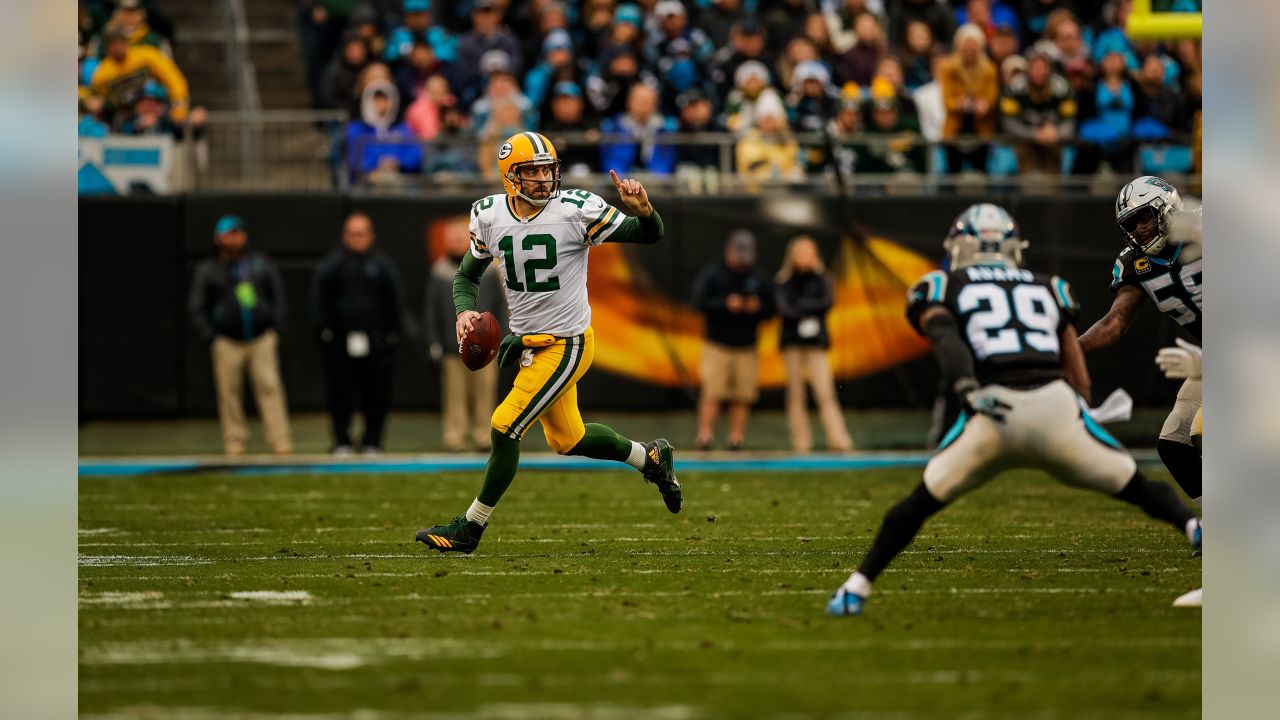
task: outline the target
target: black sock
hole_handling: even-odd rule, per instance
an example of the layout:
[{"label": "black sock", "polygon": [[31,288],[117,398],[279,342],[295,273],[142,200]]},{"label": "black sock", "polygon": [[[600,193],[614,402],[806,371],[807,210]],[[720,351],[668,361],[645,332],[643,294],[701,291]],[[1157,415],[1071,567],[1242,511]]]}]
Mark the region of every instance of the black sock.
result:
[{"label": "black sock", "polygon": [[914,489],[912,493],[889,510],[873,543],[857,570],[869,580],[874,581],[890,562],[911,543],[925,521],[946,505],[933,497],[922,482]]},{"label": "black sock", "polygon": [[1195,512],[1181,501],[1171,487],[1165,483],[1147,480],[1140,472],[1135,471],[1134,476],[1122,490],[1113,496],[1118,499],[1137,506],[1153,518],[1167,522],[1172,525],[1181,533],[1185,534],[1187,523],[1196,517]]},{"label": "black sock", "polygon": [[1198,449],[1191,445],[1161,438],[1157,443],[1157,451],[1163,462],[1177,483],[1190,498],[1197,499],[1202,496],[1202,455]]}]

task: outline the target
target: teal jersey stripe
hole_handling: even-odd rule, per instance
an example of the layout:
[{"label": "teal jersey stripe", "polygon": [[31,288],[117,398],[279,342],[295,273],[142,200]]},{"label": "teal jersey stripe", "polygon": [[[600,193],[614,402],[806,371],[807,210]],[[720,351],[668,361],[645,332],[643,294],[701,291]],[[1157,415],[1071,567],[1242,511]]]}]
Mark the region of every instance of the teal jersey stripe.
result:
[{"label": "teal jersey stripe", "polygon": [[955,422],[943,438],[938,447],[938,451],[943,450],[956,440],[961,434],[969,418],[967,412],[962,412]]}]

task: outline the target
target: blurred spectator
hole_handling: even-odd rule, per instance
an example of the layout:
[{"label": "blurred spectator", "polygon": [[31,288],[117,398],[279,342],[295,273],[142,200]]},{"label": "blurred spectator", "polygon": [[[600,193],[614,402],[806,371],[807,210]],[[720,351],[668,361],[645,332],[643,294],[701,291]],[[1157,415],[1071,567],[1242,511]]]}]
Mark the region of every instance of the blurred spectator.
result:
[{"label": "blurred spectator", "polygon": [[675,120],[662,115],[658,106],[658,93],[650,84],[638,83],[631,87],[628,95],[626,112],[604,120],[601,125],[601,132],[607,135],[614,134],[627,136],[632,142],[618,142],[606,140],[601,147],[602,168],[606,170],[616,170],[619,174],[643,172],[665,175],[674,172],[676,157],[675,145],[659,142],[662,135],[675,132],[677,126]]},{"label": "blurred spectator", "polygon": [[1074,73],[1083,73],[1091,77],[1094,70],[1088,46],[1084,43],[1081,27],[1069,10],[1056,10],[1051,15],[1046,30],[1046,39],[1037,43],[1035,47],[1045,50],[1067,75]]},{"label": "blurred spectator", "polygon": [[370,57],[379,58],[383,56],[386,50],[386,41],[381,31],[377,12],[372,6],[362,4],[357,6],[351,14],[348,26],[348,32],[352,32],[363,41],[368,49]]},{"label": "blurred spectator", "polygon": [[519,63],[523,56],[519,39],[503,23],[503,5],[496,0],[474,0],[471,12],[472,29],[458,40],[458,61],[461,74],[461,86],[455,89],[464,103],[468,103],[480,94],[481,88],[480,61],[485,54],[493,50],[500,50],[505,52],[511,64],[510,71],[518,76],[521,70]]},{"label": "blurred spectator", "polygon": [[1029,43],[1031,39],[1043,36],[1050,16],[1054,11],[1061,9],[1071,9],[1073,4],[1080,5],[1087,5],[1087,2],[1072,2],[1072,0],[1021,0],[1022,17],[1025,24],[1026,32],[1024,36]]},{"label": "blurred spectator", "polygon": [[[130,46],[147,46],[156,48],[166,57],[172,59],[172,50],[170,42],[161,34],[153,30],[148,22],[148,10],[140,0],[117,0],[114,11],[107,26],[117,30],[124,34]],[[100,46],[96,54],[99,58],[106,57],[106,46]]]},{"label": "blurred spectator", "polygon": [[927,23],[919,20],[913,20],[906,27],[906,43],[900,54],[900,61],[903,67],[904,83],[906,88],[913,91],[933,80],[932,71],[932,63],[937,51],[931,29]]},{"label": "blurred spectator", "polygon": [[356,84],[361,72],[369,62],[368,46],[353,32],[344,35],[338,52],[328,64],[319,82],[319,96],[321,106],[325,108],[350,110],[356,94]]},{"label": "blurred spectator", "polygon": [[1087,144],[1078,149],[1074,172],[1088,174],[1096,172],[1104,159],[1116,172],[1128,172],[1132,164],[1129,149],[1129,141],[1132,136],[1136,98],[1128,77],[1126,56],[1120,49],[1114,49],[1102,57],[1099,69],[1100,75],[1093,92],[1093,117],[1080,124],[1079,138]]},{"label": "blurred spectator", "polygon": [[[139,97],[147,81],[154,79],[164,87],[170,103],[169,114],[174,123],[181,124],[186,121],[189,108],[188,84],[185,77],[174,63],[155,48],[147,45],[129,46],[126,34],[119,29],[107,30],[105,38],[106,54],[94,69],[90,85],[93,93],[105,99],[107,111],[116,123],[122,122]],[[124,113],[118,118],[113,117],[118,113]]]},{"label": "blurred spectator", "polygon": [[1148,55],[1137,77],[1134,114],[1136,118],[1134,129],[1135,138],[1140,141],[1166,140],[1185,127],[1183,97],[1176,87],[1165,82],[1165,65],[1159,55]]},{"label": "blurred spectator", "polygon": [[947,56],[935,55],[931,61],[932,73],[932,80],[919,88],[911,95],[916,108],[922,135],[931,143],[939,142],[942,138],[947,116],[947,110],[939,74]]},{"label": "blurred spectator", "polygon": [[966,0],[963,6],[956,9],[955,14],[956,23],[960,25],[970,23],[979,27],[985,34],[990,44],[997,29],[1003,27],[1017,33],[1020,27],[1017,15],[1009,5],[999,0]]},{"label": "blurred spectator", "polygon": [[876,68],[888,52],[887,42],[882,28],[874,16],[869,13],[864,13],[855,19],[854,32],[857,43],[838,59],[836,72],[837,76],[841,83],[853,82],[861,86],[868,86],[873,78]]},{"label": "blurred spectator", "polygon": [[[443,253],[431,266],[427,277],[423,316],[428,353],[432,362],[441,366],[440,380],[442,403],[442,440],[446,452],[465,451],[468,434],[475,451],[486,452],[490,444],[490,416],[497,403],[498,365],[492,362],[480,370],[472,372],[465,367],[457,350],[456,321],[453,299],[453,279],[470,245],[467,221],[465,216],[448,221],[443,228]],[[492,312],[504,327],[506,312],[496,271],[485,274],[480,283],[476,309],[481,312]]]},{"label": "blurred spectator", "polygon": [[676,111],[675,100],[677,95],[690,89],[699,88],[709,92],[715,90],[709,81],[707,65],[716,48],[702,30],[690,26],[686,9],[678,0],[663,0],[655,6],[654,14],[657,24],[657,30],[650,39],[648,50],[649,62],[656,71],[660,81],[660,99],[663,112],[672,113]]},{"label": "blurred spectator", "polygon": [[746,130],[756,124],[757,106],[764,102],[782,102],[776,91],[770,84],[769,71],[765,65],[753,60],[741,64],[735,73],[735,86],[726,99],[724,112],[728,129],[735,132]]},{"label": "blurred spectator", "polygon": [[1127,70],[1136,71],[1139,67],[1138,60],[1126,31],[1127,19],[1131,9],[1131,0],[1111,0],[1107,5],[1104,12],[1105,26],[1095,36],[1092,46],[1095,62],[1100,65],[1105,55],[1112,53],[1122,54]]},{"label": "blurred spectator", "polygon": [[521,106],[513,97],[508,96],[494,99],[484,125],[476,127],[475,134],[478,140],[476,161],[485,176],[497,180],[496,167],[492,159],[496,156],[500,143],[512,135],[533,128],[525,122]]},{"label": "blurred spectator", "polygon": [[912,129],[919,130],[918,112],[912,95],[905,86],[905,79],[901,62],[893,56],[886,56],[877,67],[871,86],[875,88],[879,82],[883,92],[885,87],[891,88],[897,100],[899,112],[904,123]]},{"label": "blurred spectator", "polygon": [[457,99],[453,94],[447,81],[442,75],[433,75],[424,83],[423,90],[407,109],[405,115],[405,123],[415,137],[424,140],[433,140],[441,132],[441,118],[443,107],[457,107]]},{"label": "blurred spectator", "polygon": [[997,69],[1001,68],[1005,61],[1010,58],[1019,57],[1020,45],[1019,35],[1013,29],[1006,27],[1000,27],[994,33],[989,45],[988,54],[993,64]]},{"label": "blurred spectator", "polygon": [[477,174],[482,165],[491,173],[496,175],[491,156],[486,156],[480,164],[475,148],[469,143],[474,139],[468,128],[466,116],[456,104],[439,105],[439,132],[436,138],[441,144],[432,148],[424,161],[426,173]]},{"label": "blurred spectator", "polygon": [[710,5],[701,12],[698,19],[698,24],[705,32],[715,47],[723,48],[730,44],[730,37],[735,26],[745,18],[742,0],[710,0]]},{"label": "blurred spectator", "polygon": [[405,124],[396,122],[398,107],[398,92],[392,84],[380,80],[369,84],[363,91],[361,119],[349,121],[345,131],[349,180],[354,184],[363,178],[375,182],[396,180],[400,175],[421,173],[423,165],[422,151],[412,132]]},{"label": "blurred spectator", "polygon": [[592,172],[597,169],[600,158],[599,150],[594,142],[578,140],[570,141],[563,137],[564,133],[585,134],[589,136],[598,136],[598,132],[586,117],[586,105],[581,88],[575,83],[568,81],[561,81],[552,88],[550,103],[550,118],[541,124],[540,131],[551,140],[557,151],[561,162],[562,174],[566,177]]},{"label": "blurred spectator", "polygon": [[596,58],[599,65],[607,65],[608,58],[624,48],[638,57],[644,48],[643,26],[644,22],[643,11],[634,3],[621,3],[615,11],[612,22],[605,37],[600,41]]},{"label": "blurred spectator", "polygon": [[830,80],[829,71],[821,62],[811,61],[796,68],[792,77],[792,87],[787,99],[787,107],[791,125],[797,132],[809,135],[816,134],[820,137],[806,139],[802,149],[805,167],[815,172],[825,165],[826,143],[821,134],[829,119],[835,115],[838,98]]},{"label": "blurred spectator", "polygon": [[728,45],[719,49],[713,57],[711,63],[711,78],[716,85],[718,97],[723,100],[734,88],[737,69],[747,62],[756,61],[767,68],[773,62],[766,49],[765,30],[754,18],[747,18],[733,27]]},{"label": "blurred spectator", "polygon": [[336,52],[346,52],[341,48],[346,42],[344,36],[351,14],[360,0],[298,0],[298,24],[300,41],[306,60],[306,77],[316,107],[335,108],[345,107],[352,87],[347,88],[348,92],[341,94],[342,102],[336,105],[332,104],[334,97],[326,79]]},{"label": "blurred spectator", "polygon": [[1062,147],[1074,139],[1077,115],[1077,107],[1068,81],[1054,71],[1052,61],[1047,53],[1034,50],[1027,61],[1027,72],[1011,81],[1005,89],[1001,102],[1004,132],[1014,138],[1019,168],[1022,173],[1043,173],[1056,177],[1062,173]]},{"label": "blurred spectator", "polygon": [[103,120],[103,112],[104,102],[102,97],[87,94],[79,98],[78,105],[78,129],[77,133],[79,137],[88,137],[105,138],[109,133],[109,128]]},{"label": "blurred spectator", "polygon": [[936,0],[889,0],[889,22],[891,42],[896,46],[900,46],[904,43],[907,24],[912,20],[920,20],[928,24],[935,38],[951,38],[956,27],[954,17],[950,9]]},{"label": "blurred spectator", "polygon": [[[614,0],[586,0],[580,12],[580,27],[575,35],[580,57],[587,58],[594,58],[598,56],[601,44],[609,35],[614,21]],[[638,35],[639,21],[635,27]]]},{"label": "blurred spectator", "polygon": [[387,39],[383,60],[388,63],[394,64],[408,59],[416,44],[423,43],[429,48],[437,61],[445,63],[457,61],[457,40],[443,27],[434,23],[431,0],[404,0],[402,6],[403,24],[392,30]]},{"label": "blurred spectator", "polygon": [[988,145],[984,142],[956,141],[957,136],[975,135],[983,139],[993,137],[995,130],[995,105],[998,98],[999,84],[996,67],[983,52],[985,39],[980,29],[971,25],[964,25],[955,32],[954,51],[939,67],[940,79],[947,115],[943,130],[943,138],[952,142],[947,147],[949,171],[954,173],[963,170],[966,161],[975,172],[985,172]]},{"label": "blurred spectator", "polygon": [[[141,94],[134,106],[133,112],[122,124],[119,129],[120,133],[128,135],[168,135],[179,139],[184,136],[184,127],[173,122],[169,114],[166,95],[163,88],[153,80],[149,80],[144,86]],[[207,112],[204,107],[196,106],[189,113],[187,123],[196,137],[200,137],[207,119]]]},{"label": "blurred spectator", "polygon": [[[515,8],[514,15],[524,22],[512,21],[512,30],[522,41],[524,52],[521,67],[532,68],[545,54],[545,41],[554,33],[558,31],[569,35],[571,30],[568,11],[564,3],[559,0],[533,0],[525,3],[508,4],[508,8]],[[507,20],[512,20],[510,12]],[[570,46],[575,45],[570,38]]]},{"label": "blurred spectator", "polygon": [[[701,90],[694,89],[681,94],[677,99],[679,118],[679,131],[683,133],[723,133],[726,129],[717,121],[711,99]],[[676,147],[677,166],[689,166],[705,169],[718,169],[720,165],[720,147],[713,144],[704,145],[682,144]]]},{"label": "blurred spectator", "polygon": [[903,116],[902,99],[887,80],[879,78],[873,83],[870,93],[866,131],[870,136],[861,151],[858,164],[859,171],[864,173],[891,174],[904,172],[923,173],[927,168],[927,151],[918,132],[918,126],[914,120],[908,120]]},{"label": "blurred spectator", "polygon": [[483,95],[471,106],[472,123],[477,132],[487,136],[491,135],[489,127],[491,118],[499,106],[513,105],[518,116],[514,119],[505,119],[498,121],[503,127],[513,125],[517,126],[503,138],[522,129],[531,129],[537,126],[539,117],[533,103],[521,91],[515,76],[508,69],[509,65],[496,59],[501,56],[500,51],[494,51],[496,55],[486,55],[486,61],[494,61],[484,69],[488,79]]},{"label": "blurred spectator", "polygon": [[403,297],[399,272],[389,257],[374,247],[375,235],[371,218],[362,212],[356,211],[347,217],[343,225],[341,246],[327,256],[316,270],[311,289],[311,315],[323,353],[334,456],[349,456],[353,451],[350,425],[353,412],[358,407],[363,417],[364,433],[360,444],[365,455],[380,455],[383,448],[383,432],[390,405],[393,354],[398,346],[402,327]]},{"label": "blurred spectator", "polygon": [[409,54],[394,66],[395,83],[402,98],[411,103],[423,90],[428,79],[441,74],[443,68],[430,45],[421,41],[413,42]]},{"label": "blurred spectator", "polygon": [[574,81],[577,77],[574,48],[568,32],[561,30],[556,30],[548,34],[542,45],[542,59],[526,74],[524,84],[525,94],[534,107],[541,108],[548,97],[551,86],[558,81]]},{"label": "blurred spectator", "polygon": [[749,190],[756,191],[763,180],[788,181],[801,179],[803,172],[800,163],[800,148],[788,125],[785,106],[775,95],[762,97],[761,101],[756,105],[754,123],[738,142],[735,149],[736,165],[739,175],[745,182]]},{"label": "blurred spectator", "polygon": [[809,12],[806,0],[777,0],[771,4],[772,8],[764,12],[761,17],[762,21],[770,30],[770,39],[776,50],[781,43],[793,38],[803,37],[806,19]]},{"label": "blurred spectator", "polygon": [[836,50],[825,18],[822,14],[816,12],[807,15],[804,27],[804,36],[811,41],[818,53],[819,59],[829,67],[834,65],[839,54]]},{"label": "blurred spectator", "polygon": [[394,84],[394,77],[389,67],[383,63],[374,61],[368,64],[358,74],[348,106],[348,114],[351,119],[359,118],[364,114],[364,108],[365,90],[373,84]]},{"label": "blurred spectator", "polygon": [[778,88],[786,88],[790,86],[794,68],[805,62],[819,60],[816,48],[811,41],[802,36],[793,38],[787,43],[784,53],[776,62]]},{"label": "blurred spectator", "polygon": [[625,111],[628,97],[632,87],[638,84],[648,82],[657,85],[657,79],[646,73],[642,73],[639,57],[634,50],[623,47],[616,47],[606,50],[599,64],[599,72],[587,78],[587,97],[596,116],[606,118],[615,116]]},{"label": "blurred spectator", "polygon": [[807,453],[813,449],[812,434],[807,413],[806,385],[811,389],[823,425],[827,450],[847,451],[853,448],[835,390],[834,379],[827,353],[830,343],[826,319],[834,303],[834,286],[827,273],[815,241],[810,236],[800,235],[790,242],[781,268],[775,278],[775,293],[778,313],[782,320],[780,347],[786,371],[786,411],[792,446],[796,452]]},{"label": "blurred spectator", "polygon": [[[832,138],[832,143],[839,172],[843,177],[848,178],[860,171],[859,162],[862,156],[861,135],[863,129],[861,92],[856,85],[848,84],[842,90],[839,105],[835,116],[828,125],[828,131]],[[819,170],[812,165],[807,165],[806,170],[811,173]],[[825,156],[821,159],[824,167],[831,165]]]},{"label": "blurred spectator", "polygon": [[243,405],[243,384],[246,371],[252,383],[255,401],[263,422],[267,442],[275,454],[292,453],[289,423],[284,388],[279,374],[278,335],[285,327],[287,298],[279,270],[266,255],[247,248],[247,235],[243,219],[227,214],[217,221],[214,231],[215,257],[202,260],[195,268],[188,300],[188,313],[201,341],[210,344],[210,348],[225,454],[233,456],[244,454],[249,432]]},{"label": "blurred spectator", "polygon": [[821,4],[834,50],[838,53],[842,53],[853,47],[855,43],[854,29],[855,19],[865,13],[872,13],[883,27],[886,22],[885,0],[825,0]]},{"label": "blurred spectator", "polygon": [[758,397],[758,359],[757,336],[759,324],[774,315],[774,298],[770,281],[755,268],[756,257],[755,236],[748,230],[735,230],[726,241],[723,260],[704,267],[696,278],[693,290],[693,304],[704,315],[704,339],[700,368],[701,390],[698,412],[697,446],[701,450],[712,449],[716,425],[723,405],[727,403],[729,408],[728,448],[739,451],[743,446],[750,409]]}]

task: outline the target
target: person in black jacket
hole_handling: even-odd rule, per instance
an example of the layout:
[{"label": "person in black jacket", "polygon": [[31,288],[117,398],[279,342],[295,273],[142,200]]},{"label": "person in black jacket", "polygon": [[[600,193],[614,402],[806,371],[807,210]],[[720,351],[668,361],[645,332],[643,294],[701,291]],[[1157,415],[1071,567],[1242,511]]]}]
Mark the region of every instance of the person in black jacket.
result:
[{"label": "person in black jacket", "polygon": [[830,343],[826,317],[834,303],[834,286],[827,273],[815,241],[806,234],[791,240],[775,285],[778,313],[782,320],[780,345],[787,376],[786,411],[793,448],[799,453],[812,450],[812,436],[806,409],[806,382],[811,389],[823,423],[827,449],[848,452],[852,445],[835,390],[834,380],[827,353]]},{"label": "person in black jacket", "polygon": [[364,455],[373,456],[380,454],[383,446],[383,430],[390,403],[392,360],[401,335],[403,298],[400,274],[388,256],[373,248],[375,237],[372,221],[365,213],[357,211],[347,217],[342,230],[342,245],[323,260],[313,280],[311,297],[312,317],[323,352],[334,455],[347,456],[353,452],[349,426],[357,401],[364,420],[364,434],[360,444]]},{"label": "person in black jacket", "polygon": [[758,363],[757,330],[760,323],[774,314],[774,297],[770,281],[755,268],[755,237],[749,230],[737,230],[730,235],[725,246],[725,260],[704,267],[695,281],[694,305],[705,317],[705,334],[700,371],[702,387],[699,405],[697,445],[702,450],[710,449],[722,404],[729,405],[728,447],[732,450],[742,449],[749,412],[758,395]]},{"label": "person in black jacket", "polygon": [[247,235],[242,218],[228,215],[217,220],[214,233],[217,256],[199,262],[194,273],[187,305],[192,324],[201,340],[210,345],[225,454],[243,455],[249,434],[243,406],[243,380],[247,370],[252,382],[255,400],[263,421],[267,442],[276,454],[289,454],[292,449],[284,388],[280,377],[278,355],[278,334],[285,326],[286,300],[283,283],[277,267],[262,253],[246,249]]}]

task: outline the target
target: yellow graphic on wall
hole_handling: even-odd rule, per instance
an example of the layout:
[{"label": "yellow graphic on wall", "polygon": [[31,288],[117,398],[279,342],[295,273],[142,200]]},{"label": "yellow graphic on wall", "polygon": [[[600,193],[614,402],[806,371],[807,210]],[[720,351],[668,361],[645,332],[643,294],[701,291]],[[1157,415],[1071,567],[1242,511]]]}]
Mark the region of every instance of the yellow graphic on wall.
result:
[{"label": "yellow graphic on wall", "polygon": [[[597,346],[594,367],[633,379],[663,386],[696,385],[703,334],[703,318],[687,301],[677,301],[653,285],[645,273],[627,259],[625,246],[607,243],[591,250],[588,283]],[[924,354],[929,344],[910,327],[905,318],[906,289],[937,265],[924,257],[884,238],[870,238],[862,249],[849,240],[843,240],[831,269],[836,301],[828,317],[833,372],[837,380],[851,380],[879,372]],[[761,387],[780,388],[786,383],[779,347],[780,321],[776,318],[761,325]]]}]

